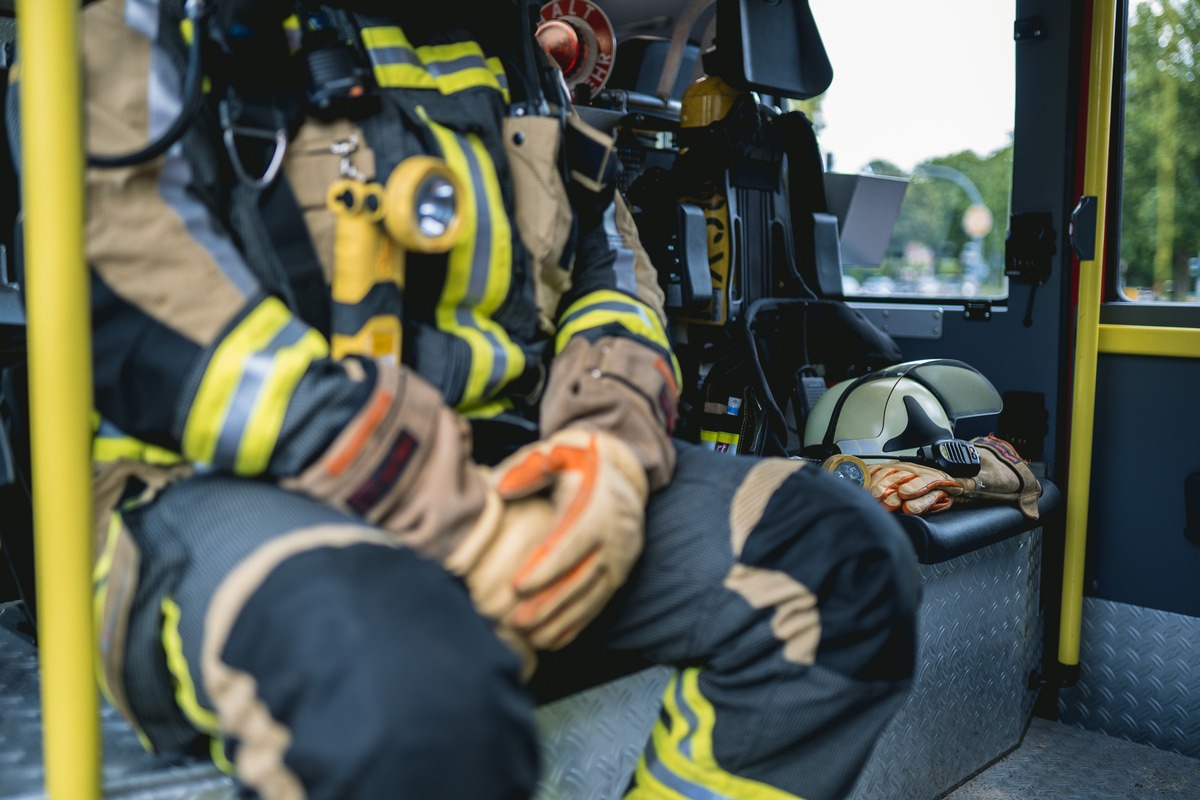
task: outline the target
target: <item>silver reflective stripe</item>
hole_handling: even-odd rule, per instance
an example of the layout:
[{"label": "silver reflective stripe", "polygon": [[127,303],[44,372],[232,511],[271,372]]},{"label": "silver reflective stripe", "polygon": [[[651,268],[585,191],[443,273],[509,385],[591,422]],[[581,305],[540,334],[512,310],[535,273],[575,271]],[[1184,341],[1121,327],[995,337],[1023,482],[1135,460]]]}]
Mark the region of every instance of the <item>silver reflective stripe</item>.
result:
[{"label": "silver reflective stripe", "polygon": [[732,800],[725,795],[720,794],[708,788],[687,780],[673,772],[658,759],[657,752],[652,738],[647,744],[644,756],[646,766],[656,779],[661,783],[690,800]]},{"label": "silver reflective stripe", "polygon": [[304,336],[309,329],[297,320],[293,319],[286,324],[264,349],[249,356],[244,362],[242,375],[226,410],[213,459],[213,465],[232,469],[236,462],[239,449],[248,424],[258,402],[263,387],[276,367],[275,354],[280,350],[294,344]]},{"label": "silver reflective stripe", "polygon": [[[208,252],[230,282],[246,297],[258,290],[258,284],[229,238],[214,230],[209,210],[186,188],[194,182],[191,167],[183,156],[182,143],[177,141],[165,155],[158,185],[159,195],[182,219],[190,237]],[[146,35],[152,43],[147,102],[150,141],[156,139],[173,123],[180,111],[183,79],[167,54],[158,44],[159,0],[127,0],[126,21],[132,28]]]},{"label": "silver reflective stripe", "polygon": [[412,49],[400,46],[380,46],[369,48],[369,53],[374,66],[384,66],[398,64],[409,64],[417,66],[423,66],[421,60]]},{"label": "silver reflective stripe", "polygon": [[151,42],[156,41],[158,32],[160,0],[126,0],[125,15],[125,22],[131,28],[146,36]]},{"label": "silver reflective stripe", "polygon": [[687,759],[694,760],[692,741],[699,726],[698,718],[689,705],[684,694],[684,682],[682,675],[675,681],[675,697],[676,705],[684,719],[688,732],[680,743],[680,750]]},{"label": "silver reflective stripe", "polygon": [[636,258],[635,254],[625,243],[624,238],[618,230],[615,219],[615,204],[610,204],[603,215],[603,228],[610,246],[615,252],[615,258],[612,267],[617,290],[633,295],[637,295]]},{"label": "silver reflective stripe", "polygon": [[453,60],[441,61],[431,61],[425,62],[426,69],[437,78],[473,68],[484,69],[490,76],[494,74],[483,58],[476,55],[466,55]]}]

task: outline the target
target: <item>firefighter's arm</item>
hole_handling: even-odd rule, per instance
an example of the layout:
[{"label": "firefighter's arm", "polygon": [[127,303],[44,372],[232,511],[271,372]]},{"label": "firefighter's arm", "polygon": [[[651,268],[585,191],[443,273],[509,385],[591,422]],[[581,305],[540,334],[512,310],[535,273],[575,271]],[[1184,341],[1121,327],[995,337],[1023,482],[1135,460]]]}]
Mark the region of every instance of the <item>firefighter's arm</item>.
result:
[{"label": "firefighter's arm", "polygon": [[[220,158],[221,141],[198,126],[162,156],[115,169],[87,170],[87,258],[91,269],[96,406],[107,421],[129,436],[175,453],[202,469],[277,481],[390,529],[434,557],[444,557],[487,505],[488,489],[473,467],[466,427],[433,387],[398,366],[357,358],[333,360],[325,337],[267,291],[258,276],[272,274],[265,255],[237,247],[219,199],[205,188],[197,166]],[[83,35],[88,153],[131,153],[154,137],[153,121],[161,110],[148,108],[148,99],[160,96],[165,108],[180,107],[181,85],[153,72],[167,44],[128,20],[120,3],[97,3],[86,9]]]},{"label": "firefighter's arm", "polygon": [[555,341],[555,352],[541,406],[541,429],[547,435],[570,426],[609,433],[632,450],[646,471],[651,491],[668,484],[674,467],[675,451],[670,440],[678,404],[679,373],[666,330],[660,295],[649,260],[639,241],[632,218],[620,197],[615,198],[591,230],[582,230],[571,291],[563,299]]},{"label": "firefighter's arm", "polygon": [[598,146],[600,170],[573,170],[568,188],[580,232],[568,293],[562,298],[556,321],[555,353],[540,410],[543,439],[519,451],[495,469],[496,490],[508,501],[539,494],[549,498],[556,510],[554,531],[529,554],[516,574],[517,607],[507,620],[537,648],[556,648],[566,643],[601,610],[626,577],[642,548],[645,506],[650,491],[666,485],[673,470],[675,453],[670,438],[676,408],[678,379],[665,328],[661,292],[627,210],[602,173],[606,157],[614,158],[609,143],[599,136],[591,140]]}]

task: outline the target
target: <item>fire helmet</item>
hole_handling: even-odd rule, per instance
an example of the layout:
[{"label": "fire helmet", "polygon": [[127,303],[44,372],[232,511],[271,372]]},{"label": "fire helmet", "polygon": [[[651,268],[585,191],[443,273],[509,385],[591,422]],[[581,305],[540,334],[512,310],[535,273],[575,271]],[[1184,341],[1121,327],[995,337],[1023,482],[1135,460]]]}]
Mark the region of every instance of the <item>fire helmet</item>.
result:
[{"label": "fire helmet", "polygon": [[923,446],[955,437],[955,425],[959,419],[1000,413],[1004,403],[995,387],[976,369],[961,361],[950,359],[929,359],[899,364],[835,384],[816,402],[807,420],[804,435],[805,452],[822,457],[838,453],[874,458],[913,455]]}]

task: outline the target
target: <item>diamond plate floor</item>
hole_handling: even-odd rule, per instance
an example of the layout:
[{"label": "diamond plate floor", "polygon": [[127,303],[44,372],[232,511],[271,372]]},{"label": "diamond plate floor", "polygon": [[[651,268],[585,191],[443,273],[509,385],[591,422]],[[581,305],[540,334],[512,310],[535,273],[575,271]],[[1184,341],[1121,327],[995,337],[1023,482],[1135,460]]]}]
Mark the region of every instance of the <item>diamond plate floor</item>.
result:
[{"label": "diamond plate floor", "polygon": [[1200,796],[1200,760],[1035,717],[1020,746],[991,767],[946,796],[942,800],[1198,800]]},{"label": "diamond plate floor", "polygon": [[[36,800],[44,797],[43,786],[44,776],[41,754],[41,711],[39,703],[36,648],[29,639],[15,629],[15,615],[11,608],[0,605],[0,797],[4,800]],[[103,737],[103,773],[104,796],[110,799],[135,800],[233,800],[238,794],[232,782],[208,763],[172,764],[152,756],[142,749],[132,730],[111,706],[103,704],[101,711],[101,729]]]}]

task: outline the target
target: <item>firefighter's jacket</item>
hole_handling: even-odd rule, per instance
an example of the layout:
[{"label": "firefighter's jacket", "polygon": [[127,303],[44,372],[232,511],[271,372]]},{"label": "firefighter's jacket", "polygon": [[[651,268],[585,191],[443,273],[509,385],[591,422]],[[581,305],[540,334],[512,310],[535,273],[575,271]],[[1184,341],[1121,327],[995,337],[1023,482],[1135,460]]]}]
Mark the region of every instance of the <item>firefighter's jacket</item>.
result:
[{"label": "firefighter's jacket", "polygon": [[[317,461],[371,397],[372,364],[359,358],[332,359],[328,342],[339,331],[298,266],[310,262],[327,281],[332,268],[334,216],[325,203],[330,185],[346,172],[382,180],[407,156],[428,153],[443,159],[459,178],[472,211],[466,234],[446,255],[409,255],[401,305],[404,367],[428,380],[464,419],[539,420],[543,434],[580,420],[609,428],[635,447],[656,487],[669,480],[673,457],[668,435],[678,383],[656,278],[620,198],[590,211],[572,205],[572,168],[564,153],[564,130],[582,127],[571,115],[510,115],[512,71],[462,30],[438,33],[416,43],[394,22],[353,16],[362,55],[377,85],[378,107],[358,122],[306,120],[291,127],[281,176],[264,190],[235,173],[217,107],[218,85],[205,79],[205,105],[167,154],[133,166],[87,171],[87,257],[91,274],[98,463],[183,463],[176,473],[198,468],[286,482]],[[91,155],[129,152],[157,138],[181,111],[189,31],[180,0],[100,0],[83,10],[87,150]],[[602,373],[611,378],[580,389],[581,381]]]}]

